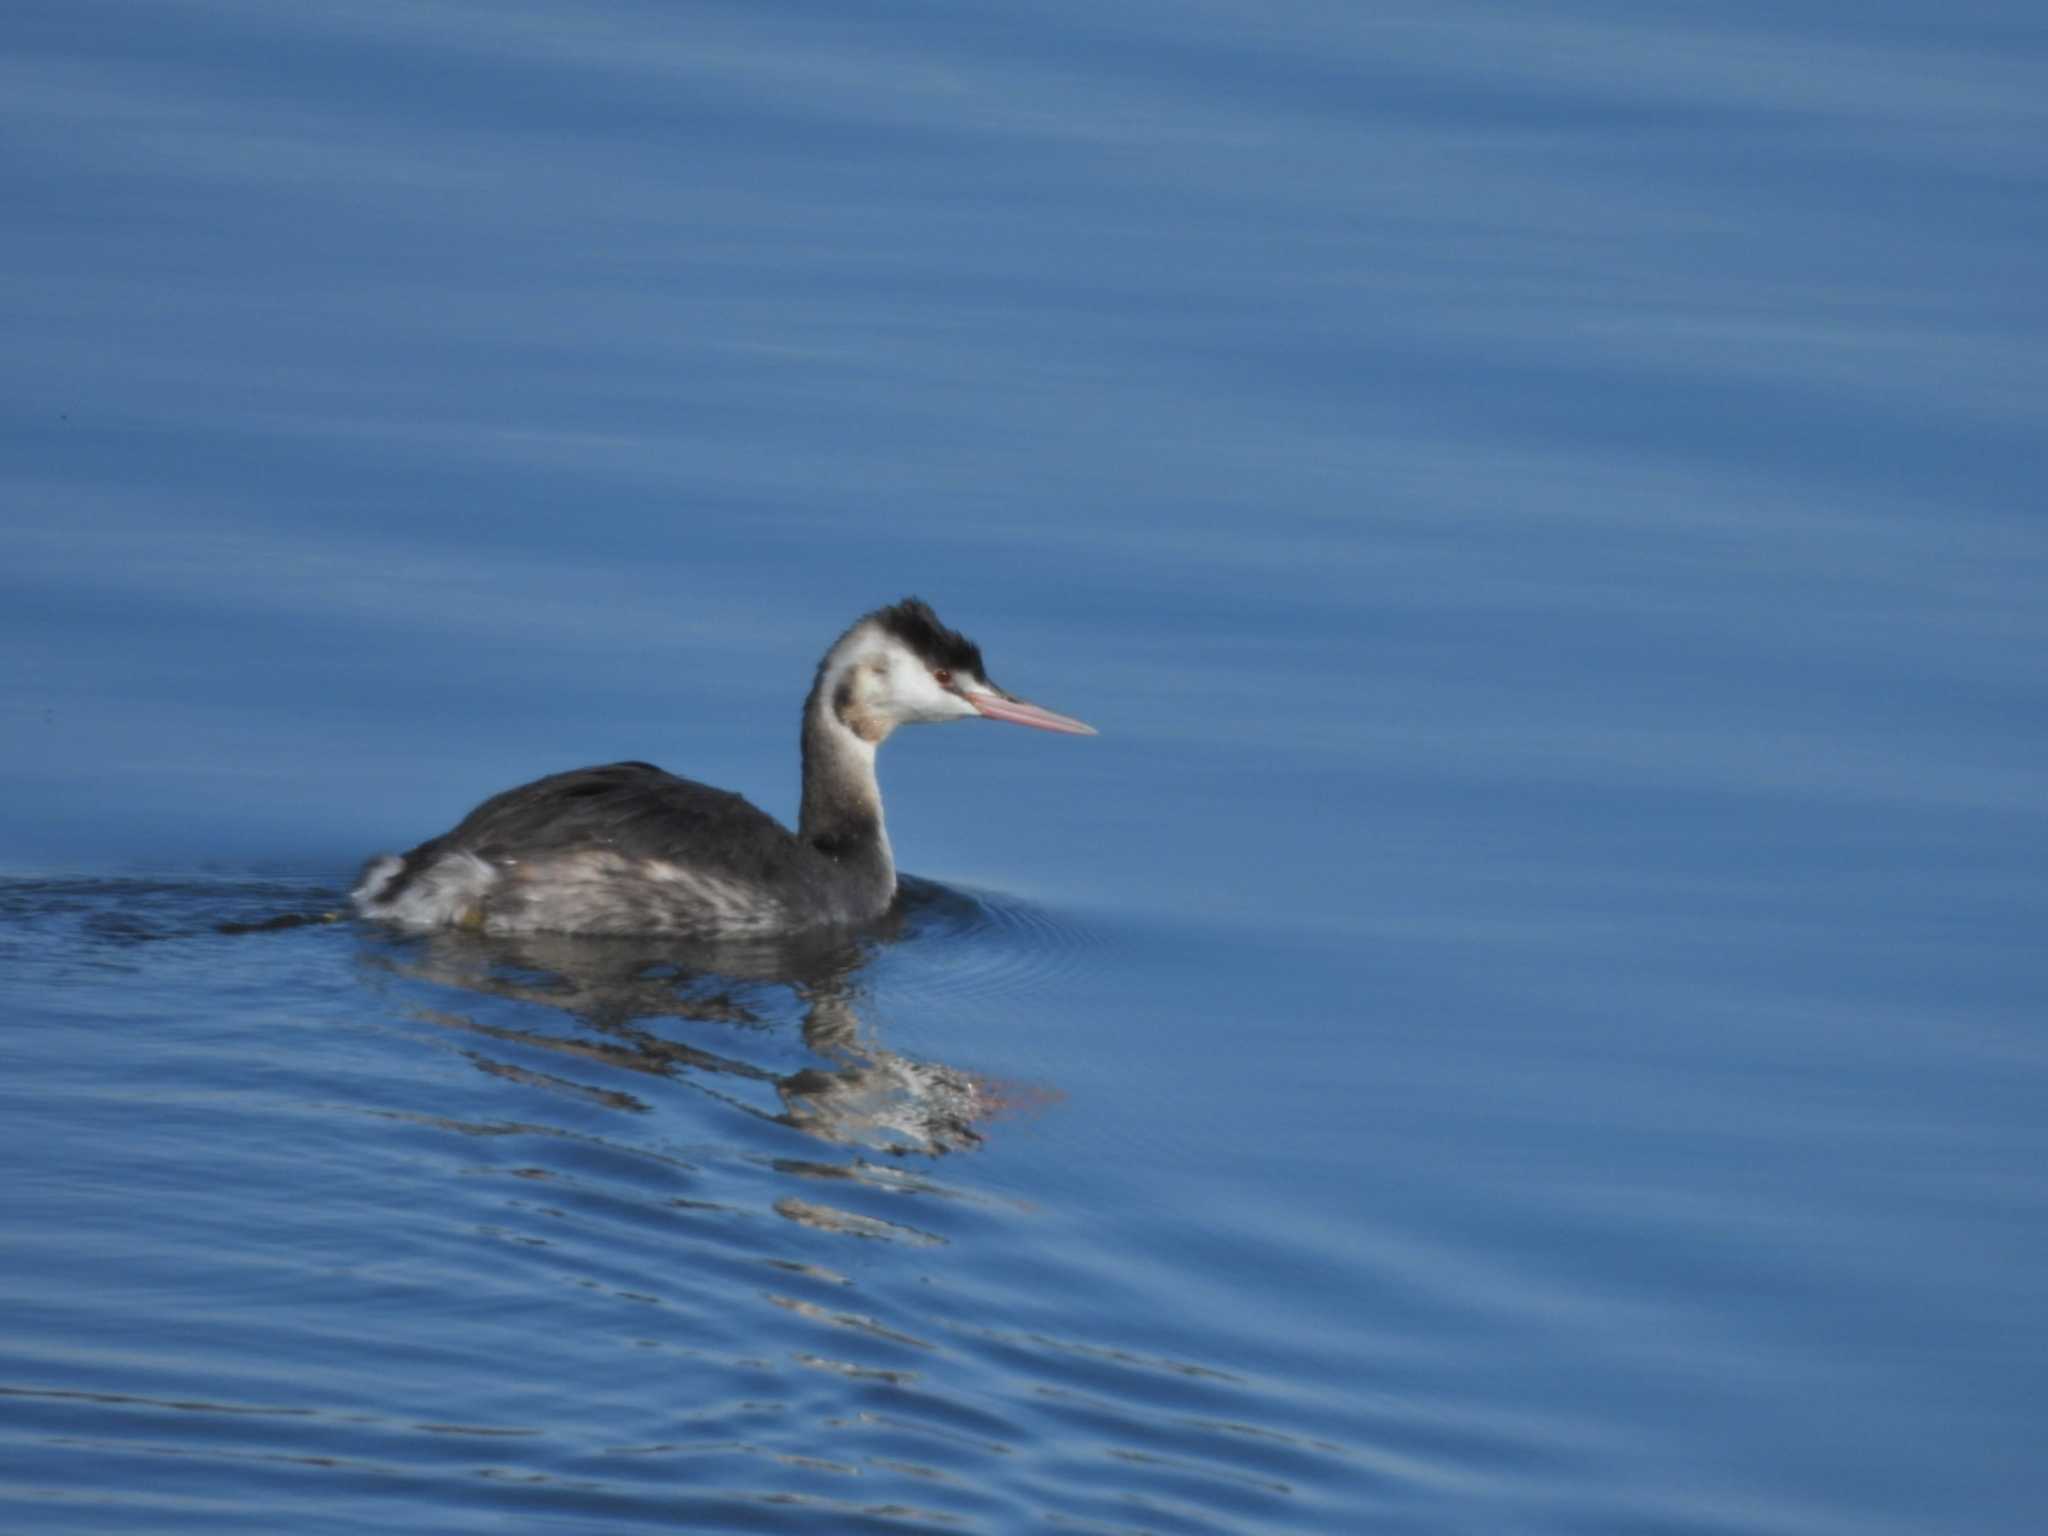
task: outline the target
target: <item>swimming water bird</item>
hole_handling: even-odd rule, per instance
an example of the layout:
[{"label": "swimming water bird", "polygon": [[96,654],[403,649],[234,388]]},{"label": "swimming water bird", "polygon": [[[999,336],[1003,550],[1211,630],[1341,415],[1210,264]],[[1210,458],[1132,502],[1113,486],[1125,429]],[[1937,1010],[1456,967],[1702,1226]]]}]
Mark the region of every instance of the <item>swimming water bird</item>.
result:
[{"label": "swimming water bird", "polygon": [[1091,727],[1018,698],[989,681],[978,646],[942,624],[925,602],[913,597],[861,617],[824,655],[802,712],[802,805],[794,834],[743,798],[634,761],[568,771],[517,787],[485,801],[450,831],[408,852],[371,859],[350,896],[357,913],[412,929],[461,928],[490,933],[676,934],[697,937],[758,937],[871,920],[889,909],[898,885],[875,769],[876,750],[898,725],[980,717],[1073,734],[1095,734]]}]

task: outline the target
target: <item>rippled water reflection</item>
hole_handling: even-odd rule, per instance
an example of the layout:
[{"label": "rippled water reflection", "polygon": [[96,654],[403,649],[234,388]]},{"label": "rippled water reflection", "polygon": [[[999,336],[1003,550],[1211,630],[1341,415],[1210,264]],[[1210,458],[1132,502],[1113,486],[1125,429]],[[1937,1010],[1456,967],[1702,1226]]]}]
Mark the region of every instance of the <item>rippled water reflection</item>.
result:
[{"label": "rippled water reflection", "polygon": [[[1289,1396],[1212,1362],[1109,1344],[1080,1324],[1097,1252],[1075,1250],[1059,1213],[954,1172],[1005,1121],[1056,1100],[1057,1083],[1006,1084],[893,1050],[864,1012],[874,954],[934,952],[937,1007],[984,971],[1021,990],[1038,962],[1071,956],[1051,915],[918,882],[895,920],[863,938],[694,950],[614,941],[399,938],[352,926],[219,936],[214,925],[318,906],[333,893],[284,885],[119,881],[15,882],[0,887],[0,940],[17,984],[51,986],[79,967],[102,970],[93,1035],[57,1008],[17,1051],[15,1082],[35,1082],[58,1141],[28,1198],[51,1219],[15,1263],[38,1276],[35,1327],[11,1335],[5,1395],[34,1409],[11,1447],[49,1489],[105,1487],[105,1503],[157,1528],[304,1520],[309,1496],[337,1528],[396,1498],[412,1526],[490,1512],[727,1529],[908,1529],[1047,1518],[1072,1528],[1225,1529],[1305,1520],[1301,1505],[1364,1485],[1356,1452],[1292,1426]],[[166,983],[182,973],[210,979],[165,1013]]]},{"label": "rippled water reflection", "polygon": [[[413,941],[395,955],[372,961],[410,979],[565,1013],[582,1027],[572,1036],[491,1023],[454,1009],[420,1014],[434,1022],[510,1046],[551,1050],[570,1060],[684,1080],[723,1103],[828,1141],[896,1153],[937,1154],[981,1140],[975,1123],[1005,1109],[1004,1091],[940,1063],[915,1061],[881,1046],[860,1017],[861,971],[875,947],[910,939],[996,960],[1000,946],[982,941],[1013,922],[971,899],[914,879],[888,922],[858,936],[831,932],[776,940],[706,943],[544,936],[507,940],[448,933]],[[699,1049],[655,1032],[662,1024],[723,1026],[739,1044],[731,1054]],[[793,1035],[806,1053],[800,1064],[748,1059],[750,1040],[772,1058],[775,1043]],[[481,1044],[468,1052],[479,1069],[526,1081],[537,1080],[529,1070],[488,1056]],[[550,1080],[561,1091],[601,1092],[557,1077]],[[621,1108],[645,1109],[626,1095],[606,1093]]]}]

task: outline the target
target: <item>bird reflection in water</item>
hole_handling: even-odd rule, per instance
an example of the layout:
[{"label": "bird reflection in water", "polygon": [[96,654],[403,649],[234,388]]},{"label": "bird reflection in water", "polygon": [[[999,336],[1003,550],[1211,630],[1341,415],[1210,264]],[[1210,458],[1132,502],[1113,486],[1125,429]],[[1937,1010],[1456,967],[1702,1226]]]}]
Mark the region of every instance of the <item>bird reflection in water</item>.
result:
[{"label": "bird reflection in water", "polygon": [[[882,918],[856,931],[840,929],[743,940],[537,934],[493,937],[448,929],[405,942],[374,962],[406,977],[523,1004],[539,1004],[569,1015],[586,1028],[567,1036],[461,1014],[434,1011],[422,1015],[438,1025],[611,1068],[688,1081],[736,1108],[836,1144],[895,1153],[941,1154],[979,1144],[982,1124],[1008,1106],[1009,1096],[988,1080],[946,1064],[912,1059],[878,1044],[859,1013],[860,974],[883,948],[940,930],[975,927],[977,903],[943,887],[905,877],[901,898]],[[801,1012],[801,1039],[813,1060],[788,1071],[670,1037],[663,1023],[718,1026],[727,1041],[774,1029],[787,1012],[773,1003],[784,988]],[[562,1087],[621,1107],[646,1108],[635,1097],[539,1073],[472,1051],[471,1061],[495,1075]],[[750,1102],[742,1084],[772,1088],[779,1111]]]}]

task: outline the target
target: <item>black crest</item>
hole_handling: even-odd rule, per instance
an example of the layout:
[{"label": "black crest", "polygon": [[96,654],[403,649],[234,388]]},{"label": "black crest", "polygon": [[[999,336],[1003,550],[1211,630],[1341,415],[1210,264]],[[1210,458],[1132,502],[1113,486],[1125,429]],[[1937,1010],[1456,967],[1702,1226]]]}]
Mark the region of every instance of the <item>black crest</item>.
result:
[{"label": "black crest", "polygon": [[978,646],[965,636],[943,625],[929,605],[919,598],[911,597],[871,614],[869,618],[914,651],[931,668],[961,672],[986,680],[982,657]]}]

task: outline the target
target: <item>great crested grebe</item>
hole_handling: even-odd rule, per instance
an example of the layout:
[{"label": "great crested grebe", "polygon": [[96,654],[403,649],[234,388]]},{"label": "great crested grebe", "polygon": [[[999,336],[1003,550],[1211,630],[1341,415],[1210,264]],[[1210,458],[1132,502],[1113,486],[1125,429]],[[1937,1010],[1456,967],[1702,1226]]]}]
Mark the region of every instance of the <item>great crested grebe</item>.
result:
[{"label": "great crested grebe", "polygon": [[942,624],[925,602],[913,597],[860,618],[824,655],[802,712],[802,805],[794,834],[738,795],[684,779],[643,762],[624,762],[555,774],[487,799],[450,831],[400,855],[371,859],[350,896],[358,914],[415,929],[454,927],[492,933],[676,934],[705,937],[754,937],[871,920],[889,909],[897,883],[875,770],[876,749],[898,725],[980,717],[1073,734],[1096,734],[1090,726],[1014,697],[988,681],[978,646]]}]

